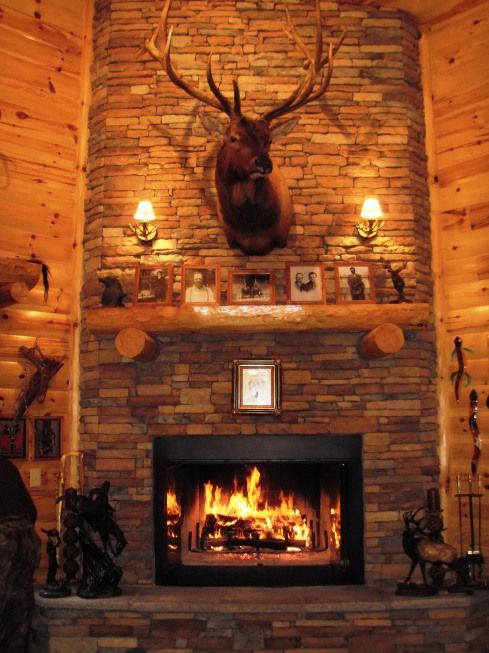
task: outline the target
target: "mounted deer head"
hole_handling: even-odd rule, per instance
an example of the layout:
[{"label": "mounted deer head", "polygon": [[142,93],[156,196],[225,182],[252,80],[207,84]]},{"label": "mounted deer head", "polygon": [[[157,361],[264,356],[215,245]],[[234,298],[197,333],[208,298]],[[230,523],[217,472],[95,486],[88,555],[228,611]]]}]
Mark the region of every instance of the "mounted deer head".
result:
[{"label": "mounted deer head", "polygon": [[[147,45],[148,52],[161,64],[171,81],[189,95],[206,105],[223,112],[229,117],[229,122],[222,136],[222,143],[217,156],[215,178],[220,207],[220,218],[229,246],[236,246],[248,255],[260,255],[269,253],[273,248],[285,246],[293,215],[292,203],[285,179],[277,166],[273,164],[269,153],[272,137],[286,133],[297,123],[297,119],[271,125],[274,121],[320,98],[327,90],[333,70],[333,57],[343,41],[344,33],[335,46],[330,43],[327,54],[323,53],[320,0],[316,0],[316,34],[315,53],[311,54],[294,27],[286,8],[287,28],[283,31],[291,38],[305,58],[303,78],[289,97],[267,111],[257,120],[242,115],[240,94],[237,81],[233,80],[233,104],[223,95],[214,80],[211,69],[211,55],[208,62],[207,81],[212,95],[204,92],[198,87],[183,80],[172,64],[170,52],[173,26],[167,34],[167,20],[171,0],[166,0],[159,23]],[[210,131],[216,131],[207,121],[206,128]]]}]

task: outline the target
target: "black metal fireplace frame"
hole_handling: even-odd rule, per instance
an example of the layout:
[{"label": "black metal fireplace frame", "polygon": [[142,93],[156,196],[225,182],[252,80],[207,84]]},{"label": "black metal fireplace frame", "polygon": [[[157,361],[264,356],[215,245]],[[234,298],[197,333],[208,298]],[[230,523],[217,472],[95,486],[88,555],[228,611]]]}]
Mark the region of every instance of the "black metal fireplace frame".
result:
[{"label": "black metal fireplace frame", "polygon": [[[245,567],[221,565],[217,567],[196,565],[188,566],[182,563],[172,564],[161,555],[155,555],[155,583],[159,585],[186,586],[271,586],[363,584],[364,578],[362,439],[360,435],[294,435],[275,436],[160,436],[155,438],[153,444],[153,498],[162,496],[166,489],[166,479],[165,470],[174,465],[189,464],[290,462],[311,463],[340,462],[342,473],[342,495],[344,499],[341,509],[343,528],[340,564],[314,565],[290,565]],[[165,547],[164,518],[163,502],[153,500],[154,552],[162,551]]]}]

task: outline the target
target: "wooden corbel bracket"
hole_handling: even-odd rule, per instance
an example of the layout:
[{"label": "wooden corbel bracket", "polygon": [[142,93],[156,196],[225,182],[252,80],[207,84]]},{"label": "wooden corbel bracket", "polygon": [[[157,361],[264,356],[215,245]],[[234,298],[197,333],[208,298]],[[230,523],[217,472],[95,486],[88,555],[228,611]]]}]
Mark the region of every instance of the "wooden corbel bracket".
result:
[{"label": "wooden corbel bracket", "polygon": [[[47,267],[41,262],[29,260],[25,261],[14,258],[0,258],[0,308],[4,308],[11,305],[24,301],[28,293],[38,282],[42,274],[48,274]],[[47,294],[47,289],[45,284],[45,291]]]},{"label": "wooden corbel bracket", "polygon": [[359,352],[365,359],[382,358],[397,353],[403,346],[405,341],[403,331],[400,327],[393,323],[386,322],[376,327],[367,333],[361,340],[358,347]]},{"label": "wooden corbel bracket", "polygon": [[137,361],[146,362],[152,361],[156,359],[159,353],[159,346],[158,342],[143,330],[132,327],[127,327],[119,331],[115,339],[115,346],[120,355],[126,357],[131,358]]}]

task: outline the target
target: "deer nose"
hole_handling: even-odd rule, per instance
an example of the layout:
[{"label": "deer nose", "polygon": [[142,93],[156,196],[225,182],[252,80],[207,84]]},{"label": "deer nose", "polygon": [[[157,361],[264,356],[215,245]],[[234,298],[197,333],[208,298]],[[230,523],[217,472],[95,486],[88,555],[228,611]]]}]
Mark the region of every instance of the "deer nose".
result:
[{"label": "deer nose", "polygon": [[271,159],[267,156],[262,156],[255,159],[255,165],[257,170],[262,174],[268,174],[272,171],[273,165]]}]

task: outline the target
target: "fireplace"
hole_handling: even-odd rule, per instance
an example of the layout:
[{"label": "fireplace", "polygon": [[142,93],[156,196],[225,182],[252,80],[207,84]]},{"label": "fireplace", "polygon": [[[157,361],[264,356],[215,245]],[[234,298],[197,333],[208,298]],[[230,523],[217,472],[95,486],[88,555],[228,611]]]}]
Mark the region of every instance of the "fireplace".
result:
[{"label": "fireplace", "polygon": [[360,436],[306,436],[288,435],[263,437],[229,436],[157,437],[154,441],[154,503],[155,582],[164,585],[265,585],[270,586],[336,584],[357,584],[363,582],[363,493]]}]

